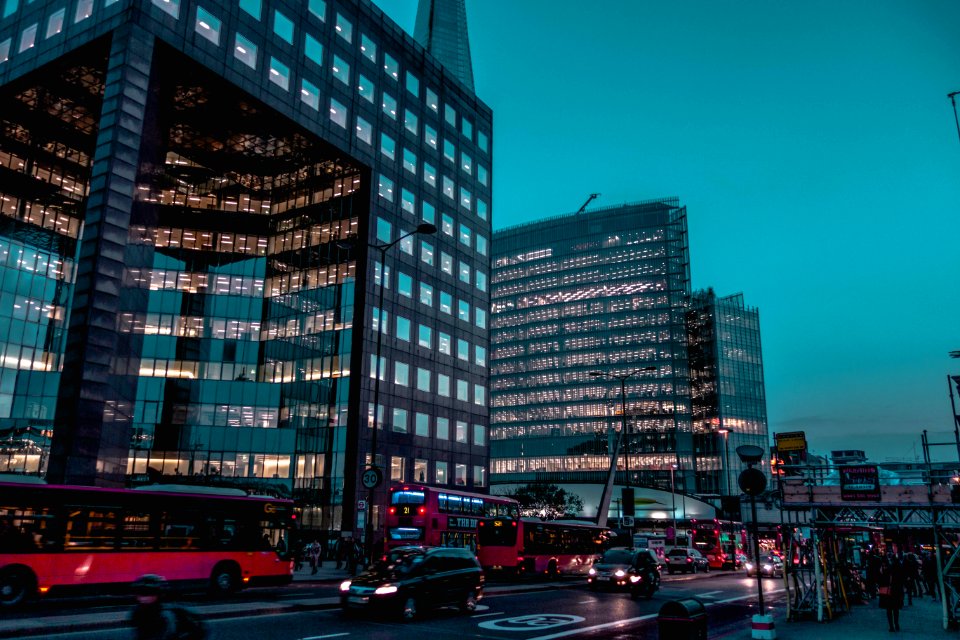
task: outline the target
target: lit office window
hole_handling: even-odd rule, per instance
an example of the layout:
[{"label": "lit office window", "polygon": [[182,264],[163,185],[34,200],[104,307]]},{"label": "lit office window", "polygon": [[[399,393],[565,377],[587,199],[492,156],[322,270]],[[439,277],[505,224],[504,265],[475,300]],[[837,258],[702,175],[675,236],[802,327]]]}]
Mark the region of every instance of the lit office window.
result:
[{"label": "lit office window", "polygon": [[[417,482],[423,483],[427,482],[428,468],[428,462],[426,459],[414,458],[414,474],[413,479]],[[429,437],[429,431],[425,436]]]},{"label": "lit office window", "polygon": [[398,272],[397,288],[397,292],[404,297],[412,298],[413,288],[413,280],[411,276],[402,272]]},{"label": "lit office window", "polygon": [[430,423],[428,414],[417,412],[415,415],[415,436],[429,437],[430,433]]},{"label": "lit office window", "polygon": [[438,105],[439,103],[437,94],[433,91],[427,87],[426,92],[426,100],[428,108],[429,108],[436,113],[438,112]]},{"label": "lit office window", "polygon": [[452,256],[444,252],[441,252],[441,258],[440,262],[441,270],[445,273],[449,275],[453,275],[453,260]]},{"label": "lit office window", "polygon": [[471,247],[472,230],[466,225],[461,223],[459,227],[459,242],[467,247]]},{"label": "lit office window", "polygon": [[301,84],[301,100],[306,104],[315,110],[319,111],[320,103],[319,88],[311,83],[304,79]]},{"label": "lit office window", "polygon": [[274,14],[274,20],[273,29],[274,33],[289,44],[293,44],[294,38],[294,25],[292,21],[279,11],[275,9]]},{"label": "lit office window", "polygon": [[386,358],[382,356],[379,361],[379,370],[378,367],[378,360],[374,354],[370,354],[370,372],[369,377],[375,379],[379,376],[381,381],[385,381],[387,365]]},{"label": "lit office window", "polygon": [[419,129],[418,118],[416,114],[409,110],[405,110],[405,116],[404,120],[405,128],[411,133],[415,136],[418,134]]},{"label": "lit office window", "polygon": [[357,132],[356,134],[358,139],[372,146],[372,136],[373,130],[371,124],[362,118],[358,116],[356,127]]},{"label": "lit office window", "polygon": [[463,137],[471,141],[473,137],[473,126],[471,121],[464,117],[461,122],[461,130]]},{"label": "lit office window", "polygon": [[405,468],[406,462],[405,458],[396,456],[391,456],[390,476],[391,481],[400,482],[406,481]]},{"label": "lit office window", "polygon": [[480,184],[484,186],[488,186],[488,170],[482,165],[477,164],[477,177]]},{"label": "lit office window", "polygon": [[472,200],[472,194],[469,190],[462,186],[460,188],[460,205],[469,211],[471,210]]},{"label": "lit office window", "polygon": [[482,406],[486,404],[486,389],[484,385],[478,384],[474,384],[474,404]]},{"label": "lit office window", "polygon": [[425,241],[421,240],[421,249],[420,253],[421,261],[430,266],[434,266],[434,249],[433,245]]},{"label": "lit office window", "polygon": [[486,356],[486,348],[479,346],[475,346],[475,358],[474,363],[479,366],[485,367],[487,363]]},{"label": "lit office window", "polygon": [[461,166],[464,172],[469,175],[472,175],[472,169],[473,165],[471,157],[465,153],[461,153]]},{"label": "lit office window", "polygon": [[475,326],[482,329],[486,329],[487,325],[487,312],[481,308],[477,307],[474,311],[475,311]]},{"label": "lit office window", "polygon": [[455,146],[451,139],[445,137],[443,145],[443,150],[444,158],[451,163],[455,163],[456,159],[456,151]]},{"label": "lit office window", "polygon": [[436,188],[437,184],[436,174],[436,170],[433,166],[428,163],[424,162],[423,168],[424,174],[424,182],[432,188]]},{"label": "lit office window", "polygon": [[468,301],[463,299],[458,299],[458,319],[465,322],[469,323],[470,319],[470,305]]},{"label": "lit office window", "polygon": [[384,91],[382,98],[382,111],[391,118],[396,120],[397,112],[397,104],[394,98],[385,92]]},{"label": "lit office window", "polygon": [[475,238],[476,238],[476,249],[477,253],[481,255],[486,256],[488,251],[488,242],[486,237],[478,233]]},{"label": "lit office window", "polygon": [[403,154],[403,168],[414,175],[417,173],[417,157],[413,150],[404,147]]},{"label": "lit office window", "polygon": [[429,369],[417,367],[417,390],[427,392],[431,392],[431,379],[432,375]]},{"label": "lit office window", "polygon": [[476,211],[477,215],[482,219],[486,220],[488,213],[488,207],[487,202],[483,200],[478,198],[477,202]]},{"label": "lit office window", "polygon": [[445,461],[435,461],[435,484],[441,485],[445,485],[449,484],[448,463]]},{"label": "lit office window", "polygon": [[257,59],[257,46],[251,41],[237,32],[235,39],[234,57],[252,69],[256,69]]},{"label": "lit office window", "polygon": [[473,465],[473,482],[475,487],[486,487],[486,468],[480,465]]},{"label": "lit office window", "polygon": [[49,38],[60,33],[63,28],[65,16],[65,9],[61,9],[51,14],[48,20],[45,38]]},{"label": "lit office window", "polygon": [[325,21],[326,0],[308,0],[308,11],[322,21]]},{"label": "lit office window", "polygon": [[456,111],[451,105],[447,104],[445,105],[444,114],[446,123],[456,128]]},{"label": "lit office window", "polygon": [[386,156],[392,160],[395,159],[395,153],[396,143],[391,137],[384,133],[381,133],[381,152]]},{"label": "lit office window", "polygon": [[0,43],[0,63],[3,63],[9,60],[9,55],[11,44],[11,39],[9,38]]},{"label": "lit office window", "polygon": [[433,302],[433,287],[425,283],[420,282],[420,293],[419,297],[420,303],[432,308]]},{"label": "lit office window", "polygon": [[457,358],[464,361],[469,361],[469,342],[465,340],[461,339],[457,339]]},{"label": "lit office window", "polygon": [[419,97],[419,79],[408,70],[405,75],[406,82],[405,82],[407,91],[416,97]]},{"label": "lit office window", "polygon": [[475,284],[476,288],[480,291],[486,292],[488,284],[487,283],[487,276],[485,272],[476,269],[475,274]]},{"label": "lit office window", "polygon": [[402,386],[409,386],[409,365],[401,362],[395,362],[394,384]]},{"label": "lit office window", "polygon": [[239,0],[239,7],[244,11],[259,21],[261,18],[262,5],[261,0]]},{"label": "lit office window", "polygon": [[452,341],[450,335],[443,332],[438,332],[438,351],[442,354],[447,355],[451,355],[451,349]]},{"label": "lit office window", "polygon": [[24,29],[21,33],[20,42],[18,50],[19,54],[33,47],[35,42],[38,26],[37,24],[33,24]]},{"label": "lit office window", "polygon": [[288,90],[289,86],[289,68],[271,56],[270,61],[269,77],[270,81],[279,86],[285,90]]},{"label": "lit office window", "polygon": [[92,15],[94,4],[93,0],[78,0],[74,17],[74,23],[79,23]]},{"label": "lit office window", "polygon": [[435,207],[430,203],[425,200],[423,200],[421,204],[421,219],[434,225],[436,215],[435,211]]},{"label": "lit office window", "polygon": [[352,43],[352,38],[353,28],[352,23],[339,13],[337,13],[337,16],[335,29],[338,35],[344,39],[347,43]]},{"label": "lit office window", "polygon": [[[407,411],[403,409],[396,408],[393,409],[392,430],[396,432],[406,433],[408,429],[407,420],[408,422]],[[397,457],[392,459],[397,460]]]},{"label": "lit office window", "polygon": [[198,7],[196,16],[195,31],[200,35],[218,47],[219,45],[222,22],[202,7]]},{"label": "lit office window", "polygon": [[443,234],[447,235],[452,237],[454,233],[454,224],[453,219],[450,215],[446,214],[442,214],[442,219],[441,230]]},{"label": "lit office window", "polygon": [[437,133],[435,129],[429,125],[425,124],[424,129],[424,136],[426,141],[429,146],[436,150],[438,145],[437,138]]},{"label": "lit office window", "polygon": [[[437,379],[437,394],[442,397],[451,397],[451,380],[449,376],[442,374],[438,374]],[[438,419],[438,438],[440,438],[439,434],[440,430],[439,417]],[[448,436],[442,439],[447,439],[450,437]]]},{"label": "lit office window", "polygon": [[379,196],[390,202],[394,201],[394,182],[382,174],[379,175],[378,190]]},{"label": "lit office window", "polygon": [[388,76],[397,81],[399,77],[399,66],[396,60],[391,55],[384,53],[384,69]]},{"label": "lit office window", "polygon": [[439,299],[439,308],[441,312],[452,316],[452,307],[453,301],[452,294],[445,292],[441,291]]},{"label": "lit office window", "polygon": [[179,14],[180,0],[152,0],[152,3],[163,11],[170,15],[175,19],[179,19]]},{"label": "lit office window", "polygon": [[334,54],[333,59],[332,71],[334,77],[345,85],[349,86],[350,82],[349,77],[350,73],[349,64],[338,56]]},{"label": "lit office window", "polygon": [[377,46],[370,38],[363,34],[361,34],[361,51],[364,56],[376,65],[377,59]]},{"label": "lit office window", "polygon": [[432,328],[426,325],[420,324],[418,327],[418,344],[419,346],[432,349]]},{"label": "lit office window", "polygon": [[413,237],[409,235],[402,238],[399,245],[402,252],[412,256],[413,254]]},{"label": "lit office window", "polygon": [[452,179],[447,176],[442,176],[442,189],[444,196],[452,200],[454,199],[454,184]]},{"label": "lit office window", "polygon": [[345,129],[347,128],[348,119],[348,115],[346,106],[331,98],[330,103],[330,117],[331,121]]},{"label": "lit office window", "polygon": [[396,318],[396,337],[401,340],[408,342],[410,342],[411,322],[408,318],[398,315]]},{"label": "lit office window", "polygon": [[[401,192],[401,209],[415,215],[415,197],[412,192],[402,187]],[[411,243],[412,245],[412,238]]]},{"label": "lit office window", "polygon": [[373,84],[374,83],[361,74],[358,77],[358,92],[363,99],[367,100],[370,104],[374,104],[375,100],[375,89]]},{"label": "lit office window", "polygon": [[305,41],[304,54],[307,59],[315,63],[319,66],[322,66],[323,52],[323,47],[321,43],[308,33],[305,33]]},{"label": "lit office window", "polygon": [[467,423],[464,421],[456,421],[455,426],[455,436],[456,442],[461,443],[467,443]]}]

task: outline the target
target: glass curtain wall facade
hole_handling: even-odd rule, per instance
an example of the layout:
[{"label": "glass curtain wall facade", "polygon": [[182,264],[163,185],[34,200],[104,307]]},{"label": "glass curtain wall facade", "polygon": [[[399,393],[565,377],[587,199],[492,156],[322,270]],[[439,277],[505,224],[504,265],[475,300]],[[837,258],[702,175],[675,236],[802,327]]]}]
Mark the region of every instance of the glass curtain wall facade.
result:
[{"label": "glass curtain wall facade", "polygon": [[621,384],[608,376],[630,376],[625,383],[626,426],[625,454],[619,457],[616,483],[648,486],[669,490],[671,465],[677,465],[676,488],[693,490],[693,450],[685,317],[690,288],[686,209],[675,199],[665,199],[561,216],[496,232],[495,239],[491,341],[491,476],[493,483],[605,483],[608,474],[614,434],[621,430]]},{"label": "glass curtain wall facade", "polygon": [[698,491],[703,494],[740,495],[737,479],[743,467],[735,451],[738,446],[748,443],[768,449],[768,431],[758,309],[745,306],[742,293],[720,298],[710,289],[693,293],[688,317],[689,348],[693,405],[693,428],[697,462]]},{"label": "glass curtain wall facade", "polygon": [[[358,477],[370,460],[377,332],[382,332],[378,462],[389,480],[487,488],[487,332],[490,278],[492,119],[490,110],[375,7],[364,0],[215,0],[80,0],[67,6],[0,0],[0,262],[0,471],[45,474],[54,481],[111,485],[163,481],[228,484],[294,496],[304,508],[304,527],[356,530],[356,501],[367,496]],[[384,265],[368,244],[392,242],[424,221],[438,226],[436,235],[413,235],[388,251]]]}]

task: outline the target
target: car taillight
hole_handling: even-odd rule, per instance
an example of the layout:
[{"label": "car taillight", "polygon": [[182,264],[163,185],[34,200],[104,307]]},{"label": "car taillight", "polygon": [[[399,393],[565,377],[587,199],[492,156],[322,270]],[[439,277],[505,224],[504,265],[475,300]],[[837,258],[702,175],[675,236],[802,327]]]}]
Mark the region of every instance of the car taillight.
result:
[{"label": "car taillight", "polygon": [[391,515],[395,515],[397,511],[396,507],[391,506],[390,508],[389,506],[388,513]]},{"label": "car taillight", "polygon": [[418,508],[418,514],[421,515],[425,515],[427,510],[425,506],[422,506]]},{"label": "car taillight", "polygon": [[690,557],[689,557],[685,560],[689,563],[692,563],[693,561],[694,560]]}]

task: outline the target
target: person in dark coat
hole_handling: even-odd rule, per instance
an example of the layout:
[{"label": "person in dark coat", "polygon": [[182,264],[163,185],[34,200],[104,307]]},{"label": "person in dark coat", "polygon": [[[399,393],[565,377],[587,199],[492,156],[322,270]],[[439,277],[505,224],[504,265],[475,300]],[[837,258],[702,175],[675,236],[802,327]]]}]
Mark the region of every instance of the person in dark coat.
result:
[{"label": "person in dark coat", "polygon": [[931,552],[927,552],[922,562],[922,574],[927,590],[927,595],[931,595],[934,600],[938,599],[939,592],[937,563],[935,555]]},{"label": "person in dark coat", "polygon": [[900,611],[903,607],[904,593],[904,569],[899,559],[890,552],[881,568],[880,578],[878,582],[880,587],[879,604],[880,608],[886,609],[889,632],[900,631],[899,617]]},{"label": "person in dark coat", "polygon": [[922,597],[922,590],[920,586],[920,563],[919,559],[915,553],[909,552],[904,555],[903,563],[905,582],[905,590],[907,597],[907,606],[912,605],[913,596]]}]

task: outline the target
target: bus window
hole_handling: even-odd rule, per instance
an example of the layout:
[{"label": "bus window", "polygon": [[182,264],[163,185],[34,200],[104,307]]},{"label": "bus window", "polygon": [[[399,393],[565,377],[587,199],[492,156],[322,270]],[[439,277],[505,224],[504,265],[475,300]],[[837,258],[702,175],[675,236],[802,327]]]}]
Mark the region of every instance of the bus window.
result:
[{"label": "bus window", "polygon": [[182,513],[170,512],[161,512],[160,517],[159,537],[160,541],[160,549],[165,550],[186,549],[197,546],[197,540],[202,533],[198,529],[199,514],[187,511]]},{"label": "bus window", "polygon": [[64,544],[65,551],[113,550],[116,546],[118,533],[116,512],[112,510],[99,508],[89,508],[67,507],[67,515]]},{"label": "bus window", "polygon": [[122,523],[123,533],[120,539],[120,544],[121,548],[154,548],[156,544],[156,537],[150,526],[151,520],[149,513],[136,510],[128,510],[124,513]]},{"label": "bus window", "polygon": [[396,491],[391,494],[391,505],[413,505],[417,506],[425,504],[425,495],[423,491],[413,491],[405,490],[403,491]]}]

